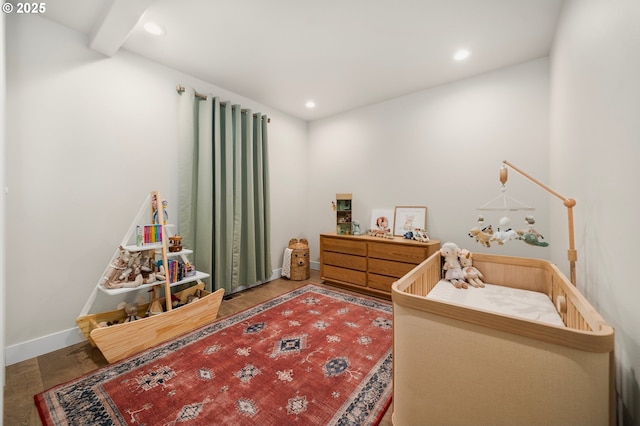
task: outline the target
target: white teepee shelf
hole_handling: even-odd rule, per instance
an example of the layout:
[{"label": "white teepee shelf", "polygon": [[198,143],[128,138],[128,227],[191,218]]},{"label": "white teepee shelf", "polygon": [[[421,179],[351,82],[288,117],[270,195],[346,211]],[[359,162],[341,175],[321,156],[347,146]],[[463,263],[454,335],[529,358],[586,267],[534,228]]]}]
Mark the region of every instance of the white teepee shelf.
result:
[{"label": "white teepee shelf", "polygon": [[[202,280],[210,275],[199,271],[176,282],[161,280],[133,287],[107,288],[103,285],[110,269],[122,252],[136,253],[146,251],[152,256],[160,255],[165,273],[168,277],[168,258],[179,257],[186,263],[190,263],[186,256],[194,252],[188,249],[175,252],[168,251],[167,246],[169,225],[161,223],[161,242],[139,246],[135,242],[137,225],[150,222],[142,221],[146,214],[153,213],[152,200],[156,200],[157,218],[164,218],[164,209],[159,192],[155,191],[148,196],[107,267],[100,277],[76,322],[91,344],[97,346],[109,363],[117,361],[215,321],[225,290],[220,289],[212,293],[204,290],[205,285]],[[94,314],[89,314],[99,290],[111,296],[153,288],[155,295],[161,287],[164,288],[166,311],[130,322],[121,322],[127,317],[122,309]],[[171,288],[192,282],[196,283],[187,289],[173,294],[185,305],[173,309],[171,302]],[[138,316],[142,317],[159,300],[154,298],[154,302],[138,307]],[[186,304],[187,299],[196,295],[194,302]],[[106,327],[104,323],[115,323]]]}]

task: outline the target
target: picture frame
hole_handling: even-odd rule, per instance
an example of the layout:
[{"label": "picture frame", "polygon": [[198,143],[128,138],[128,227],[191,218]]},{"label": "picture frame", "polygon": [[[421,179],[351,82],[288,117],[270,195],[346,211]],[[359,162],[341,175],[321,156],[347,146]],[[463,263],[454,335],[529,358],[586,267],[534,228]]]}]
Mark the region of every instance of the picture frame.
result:
[{"label": "picture frame", "polygon": [[394,221],[395,227],[393,228],[393,236],[403,236],[407,232],[419,228],[426,231],[427,221],[427,206],[396,206],[394,213]]},{"label": "picture frame", "polygon": [[371,213],[370,229],[375,230],[387,231],[392,234],[394,227],[394,210],[390,209],[374,209]]}]

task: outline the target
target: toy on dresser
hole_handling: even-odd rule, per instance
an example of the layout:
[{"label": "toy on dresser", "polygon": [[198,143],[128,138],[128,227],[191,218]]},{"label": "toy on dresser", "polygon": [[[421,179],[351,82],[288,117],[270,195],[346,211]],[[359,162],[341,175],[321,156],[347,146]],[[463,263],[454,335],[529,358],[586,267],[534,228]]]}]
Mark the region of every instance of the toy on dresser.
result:
[{"label": "toy on dresser", "polygon": [[415,228],[414,230],[405,232],[404,234],[404,238],[421,242],[428,242],[431,240],[430,239],[427,233],[424,229],[419,228]]}]

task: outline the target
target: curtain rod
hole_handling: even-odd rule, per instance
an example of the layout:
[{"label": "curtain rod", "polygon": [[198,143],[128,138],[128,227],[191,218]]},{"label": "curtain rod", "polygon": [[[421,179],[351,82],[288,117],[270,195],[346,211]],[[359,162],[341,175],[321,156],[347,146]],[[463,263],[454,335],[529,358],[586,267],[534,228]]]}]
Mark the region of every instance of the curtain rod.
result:
[{"label": "curtain rod", "polygon": [[[208,95],[204,95],[194,91],[195,95],[195,97],[199,99],[200,100],[206,100]],[[176,88],[177,92],[180,94],[184,93],[186,89],[185,87],[181,85],[177,85]],[[267,122],[270,123],[271,119],[267,116]],[[241,111],[246,113],[247,111],[248,110],[242,109]],[[253,114],[255,115],[253,116],[257,115],[259,114]]]}]

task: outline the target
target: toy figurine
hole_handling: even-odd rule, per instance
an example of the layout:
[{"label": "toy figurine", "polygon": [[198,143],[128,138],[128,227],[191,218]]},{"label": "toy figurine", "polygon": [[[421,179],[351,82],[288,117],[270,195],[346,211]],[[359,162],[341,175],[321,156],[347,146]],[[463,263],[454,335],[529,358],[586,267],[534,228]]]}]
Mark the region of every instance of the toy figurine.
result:
[{"label": "toy figurine", "polygon": [[485,287],[483,282],[481,279],[483,276],[481,272],[476,268],[473,265],[472,253],[466,249],[461,249],[459,255],[459,261],[462,267],[464,279],[470,284],[474,287]]},{"label": "toy figurine", "polygon": [[357,221],[353,221],[352,226],[352,234],[357,236],[361,235],[360,223]]},{"label": "toy figurine", "polygon": [[[153,193],[152,200],[152,206],[153,212],[152,217],[154,225],[155,224],[160,224],[158,217],[157,195]],[[168,204],[166,200],[165,199],[162,203],[164,223],[162,224],[166,225],[168,221],[168,217],[167,208]]]},{"label": "toy figurine", "polygon": [[448,242],[444,244],[440,250],[441,256],[444,262],[441,270],[445,271],[444,280],[448,281],[457,288],[464,289],[468,288],[467,282],[465,281],[463,271],[459,259],[460,249],[454,242]]}]

